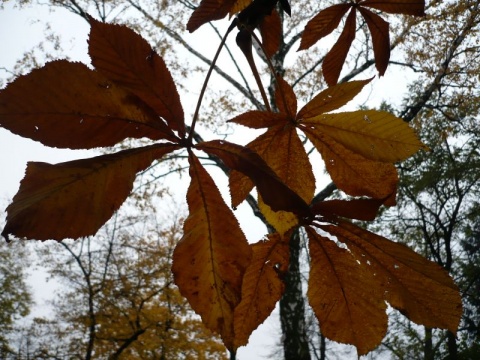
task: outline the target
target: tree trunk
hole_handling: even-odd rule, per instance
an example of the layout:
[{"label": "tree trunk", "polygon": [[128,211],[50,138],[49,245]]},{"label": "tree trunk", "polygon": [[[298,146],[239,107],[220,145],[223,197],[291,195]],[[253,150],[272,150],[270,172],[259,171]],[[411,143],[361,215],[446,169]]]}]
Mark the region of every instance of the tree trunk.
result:
[{"label": "tree trunk", "polygon": [[311,360],[308,344],[308,337],[306,332],[305,315],[305,307],[302,289],[299,258],[300,252],[300,239],[298,231],[294,231],[290,241],[290,261],[288,274],[285,279],[286,285],[286,290],[280,302],[280,311],[281,325],[283,337],[283,344],[285,360]]},{"label": "tree trunk", "polygon": [[425,334],[424,353],[424,359],[427,360],[434,360],[433,344],[432,333],[432,329],[430,328],[425,327]]},{"label": "tree trunk", "polygon": [[447,335],[448,353],[448,360],[457,360],[458,358],[458,349],[456,337],[453,333],[449,331]]}]

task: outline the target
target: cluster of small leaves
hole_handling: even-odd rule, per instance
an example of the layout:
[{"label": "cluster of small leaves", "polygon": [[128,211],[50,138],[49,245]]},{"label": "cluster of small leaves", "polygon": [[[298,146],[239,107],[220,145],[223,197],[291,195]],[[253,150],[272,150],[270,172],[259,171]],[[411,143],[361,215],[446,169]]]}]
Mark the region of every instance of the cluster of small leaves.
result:
[{"label": "cluster of small leaves", "polygon": [[[386,112],[369,110],[332,113],[356,96],[370,80],[356,81],[335,85],[338,73],[328,81],[332,86],[322,91],[299,110],[292,86],[277,77],[276,106],[280,111],[250,111],[236,116],[231,122],[266,131],[245,147],[218,139],[194,144],[195,115],[188,132],[176,86],[164,62],[141,37],[126,27],[92,21],[88,48],[95,71],[79,63],[55,61],[16,80],[0,93],[0,125],[15,133],[39,141],[48,146],[81,149],[112,146],[127,138],[149,138],[154,144],[92,158],[53,165],[35,162],[29,163],[18,192],[7,209],[7,223],[2,233],[7,239],[11,235],[42,240],[84,237],[95,234],[120,206],[131,192],[135,175],[168,153],[187,149],[191,182],[186,195],[190,214],[184,223],[184,234],[174,251],[172,268],[177,286],[208,328],[220,334],[225,345],[232,352],[246,343],[253,330],[266,319],[284,292],[283,278],[288,268],[290,235],[296,227],[302,226],[309,237],[309,250],[312,259],[308,293],[309,301],[319,321],[323,334],[333,340],[355,345],[359,354],[367,353],[379,344],[387,329],[386,301],[417,323],[456,331],[461,313],[461,302],[457,287],[445,271],[401,244],[392,242],[355,225],[350,219],[373,220],[380,206],[394,204],[398,178],[394,163],[405,159],[423,147],[413,131],[404,121]],[[385,47],[385,29],[376,15],[364,7],[399,13],[416,1],[374,1],[364,0],[323,10],[306,28],[302,42],[304,49],[334,29],[344,14],[350,9],[344,32],[349,33],[357,10],[364,16],[372,34],[379,72],[383,72],[388,60],[379,49]],[[216,156],[231,170],[229,182],[233,208],[237,207],[256,186],[261,211],[277,232],[254,244],[248,243],[231,208],[225,203],[215,183],[196,155],[197,150]],[[277,1],[203,0],[191,18],[187,28],[192,31],[207,22],[241,11],[234,24],[250,41],[254,30],[270,16]],[[298,132],[302,132],[321,155],[333,182],[351,199],[314,202],[315,178],[310,161]],[[342,34],[335,47],[348,51],[351,42]],[[250,43],[241,41],[242,50],[247,56]],[[271,36],[263,36],[263,47],[268,49]],[[291,12],[286,0],[280,2],[285,12]]]}]

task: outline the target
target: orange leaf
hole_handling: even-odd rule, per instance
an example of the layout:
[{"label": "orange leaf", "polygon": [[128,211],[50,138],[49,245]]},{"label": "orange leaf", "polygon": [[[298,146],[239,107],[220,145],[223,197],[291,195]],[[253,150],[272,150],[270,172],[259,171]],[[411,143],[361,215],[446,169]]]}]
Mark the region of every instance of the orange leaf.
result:
[{"label": "orange leaf", "polygon": [[193,32],[201,26],[206,23],[215,20],[221,19],[225,17],[230,11],[237,1],[238,0],[202,0],[200,4],[194,11],[187,24],[187,29],[189,32]]},{"label": "orange leaf", "polygon": [[368,159],[384,162],[396,162],[404,160],[422,148],[429,149],[422,144],[411,127],[403,120],[387,112],[372,110],[359,110],[361,111],[327,114],[303,120],[303,125],[314,128],[316,132],[321,132],[326,134],[352,151]]},{"label": "orange leaf", "polygon": [[329,7],[321,11],[308,22],[303,32],[299,50],[303,50],[309,48],[318,41],[332,32],[339,25],[340,21],[347,12],[352,6],[351,4],[338,4]]},{"label": "orange leaf", "polygon": [[176,87],[171,75],[163,60],[142,37],[126,26],[107,24],[90,19],[91,29],[89,40],[89,53],[95,68],[117,84],[133,93],[149,106],[161,117],[166,120],[170,128],[179,132],[180,136],[185,135],[184,113]]},{"label": "orange leaf", "polygon": [[0,92],[0,125],[16,134],[38,141],[47,146],[76,149],[87,149],[114,145],[127,138],[138,138],[147,137],[154,140],[165,139],[177,142],[175,135],[162,123],[158,121],[158,116],[147,106],[136,97],[113,83],[99,73],[91,70],[83,64],[61,60],[48,63],[42,68],[34,70],[29,74],[18,78],[5,89]]},{"label": "orange leaf", "polygon": [[347,18],[343,31],[335,44],[325,57],[322,66],[322,68],[325,80],[329,86],[335,85],[337,82],[342,68],[347,56],[348,52],[356,34],[356,13],[355,8],[352,8]]},{"label": "orange leaf", "polygon": [[379,345],[387,330],[386,304],[383,298],[384,294],[383,289],[365,264],[359,264],[354,256],[348,251],[339,247],[332,241],[318,234],[311,228],[307,226],[306,230],[309,238],[309,248],[311,261],[307,296],[319,322],[322,334],[334,341],[355,345],[360,356],[365,354]]},{"label": "orange leaf", "polygon": [[234,209],[245,200],[254,187],[255,186],[253,182],[249,177],[238,171],[232,170],[229,175],[229,186],[231,198],[231,204]]},{"label": "orange leaf", "polygon": [[176,149],[177,145],[166,145],[162,144],[122,151],[114,154],[100,156],[92,158],[67,162],[54,165],[45,163],[33,162],[28,163],[26,174],[20,185],[20,189],[7,209],[7,223],[2,233],[7,239],[10,234],[20,237],[25,237],[38,240],[76,238],[93,235],[112,215],[120,206],[131,192],[136,173],[145,169],[155,160]]},{"label": "orange leaf", "polygon": [[364,86],[370,82],[373,78],[365,80],[347,82],[335,85],[325,89],[318,94],[303,107],[298,113],[297,118],[299,121],[317,116],[331,111],[337,109],[346,104],[356,96],[362,90]]},{"label": "orange leaf", "polygon": [[271,15],[266,15],[259,25],[259,29],[262,39],[262,45],[266,52],[267,57],[271,58],[278,50],[280,45],[281,38],[282,32],[282,25],[280,17],[277,11],[275,9]]},{"label": "orange leaf", "polygon": [[240,303],[241,295],[242,279],[251,259],[252,251],[232,212],[225,203],[212,179],[194,155],[189,156],[191,181],[187,194],[187,200],[189,208],[189,215],[184,224],[184,235],[174,250],[172,270],[174,274],[175,282],[194,310],[200,315],[205,326],[211,330],[220,334],[226,347],[231,351],[235,351],[234,338],[234,309]]},{"label": "orange leaf", "polygon": [[283,280],[283,276],[288,269],[289,259],[289,244],[278,233],[268,234],[268,239],[264,240],[252,245],[253,255],[252,260],[245,273],[242,288],[242,299],[235,311],[234,317],[235,321],[235,327],[236,347],[241,346],[246,344],[250,335],[269,315],[273,310],[283,294],[285,287]]},{"label": "orange leaf", "polygon": [[229,14],[232,16],[237,13],[243,10],[249,5],[251,4],[252,0],[235,0],[235,3],[230,10]]},{"label": "orange leaf", "polygon": [[424,16],[425,14],[425,0],[364,0],[359,3],[359,5],[374,8],[388,13],[401,14]]},{"label": "orange leaf", "polygon": [[351,219],[355,219],[367,221],[371,221],[375,219],[377,213],[379,208],[383,202],[382,200],[370,199],[363,199],[341,200],[334,199],[334,200],[321,201],[312,206],[312,212],[315,214],[319,214],[329,218],[339,216]]},{"label": "orange leaf", "polygon": [[347,245],[350,251],[363,262],[369,264],[372,273],[376,274],[377,280],[384,285],[385,298],[393,307],[399,310],[412,321],[430,328],[436,327],[447,329],[455,333],[457,329],[462,313],[462,304],[458,288],[446,271],[437,264],[426,259],[402,244],[391,241],[345,221],[341,221],[338,226],[321,226],[322,229],[329,232]]},{"label": "orange leaf", "polygon": [[310,212],[309,208],[305,201],[285,184],[279,178],[258,154],[245,147],[234,144],[224,141],[212,141],[202,143],[197,146],[198,149],[217,156],[224,162],[227,167],[241,172],[249,177],[254,183],[265,202],[275,211],[283,210],[292,212],[301,216],[309,216]]},{"label": "orange leaf", "polygon": [[393,164],[373,161],[365,158],[349,150],[342,145],[323,133],[309,128],[304,128],[306,135],[320,153],[324,159],[326,168],[337,187],[352,196],[368,196],[377,199],[384,199],[395,193],[398,180],[396,169]]},{"label": "orange leaf", "polygon": [[280,112],[289,115],[287,116],[293,119],[296,115],[297,111],[297,100],[292,88],[283,78],[277,76],[277,81],[275,94],[275,98],[276,104]]},{"label": "orange leaf", "polygon": [[367,9],[359,7],[360,12],[364,18],[370,31],[372,38],[373,48],[375,60],[375,64],[380,76],[383,76],[387,68],[390,56],[389,24],[379,16]]}]

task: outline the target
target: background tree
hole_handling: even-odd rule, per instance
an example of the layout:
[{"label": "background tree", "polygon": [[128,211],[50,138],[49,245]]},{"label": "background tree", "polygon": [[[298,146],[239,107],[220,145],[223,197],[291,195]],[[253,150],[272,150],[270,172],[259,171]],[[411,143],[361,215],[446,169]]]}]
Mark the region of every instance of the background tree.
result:
[{"label": "background tree", "polygon": [[[31,356],[45,356],[49,358],[63,357],[83,359],[97,358],[126,359],[226,359],[225,347],[206,329],[181,296],[173,282],[171,271],[171,254],[178,239],[182,221],[178,218],[172,226],[160,225],[150,216],[148,220],[144,217],[138,218],[129,214],[126,218],[118,214],[96,237],[82,239],[76,242],[59,244],[40,248],[40,262],[61,285],[53,301],[55,312],[55,322],[39,319],[32,325],[31,332],[37,330],[35,347],[31,346]],[[48,337],[51,332],[57,337],[53,347]],[[26,343],[19,353],[27,352]]]},{"label": "background tree", "polygon": [[27,285],[27,279],[26,268],[28,262],[24,247],[19,244],[7,244],[3,243],[0,248],[0,322],[2,325],[0,331],[0,354],[2,358],[7,358],[13,350],[10,343],[11,339],[15,336],[18,326],[17,321],[28,315],[32,304],[31,290]]},{"label": "background tree", "polygon": [[[299,94],[304,94],[306,99],[314,93],[315,86],[319,86],[322,82],[318,81],[320,74],[318,70],[323,60],[321,56],[317,57],[319,60],[312,63],[308,61],[310,55],[301,55],[293,67],[294,70],[286,74],[286,78],[293,77],[293,84],[298,84],[300,79],[305,80],[307,84],[312,84],[312,87],[306,87],[304,91],[300,89]],[[359,74],[368,73],[375,62],[371,56],[370,41],[360,41],[358,47],[354,48],[344,69],[345,75],[341,80],[347,80]],[[172,29],[157,19],[169,18],[165,16],[165,12],[154,17],[150,14],[156,13],[153,11],[146,11],[147,5],[131,2],[127,2],[125,7],[116,7],[117,10],[131,6],[147,17],[148,24],[157,26],[166,32],[162,35],[178,41],[189,51],[193,52],[191,47],[187,46],[185,41],[181,41],[182,37],[178,36],[178,32],[171,30],[176,28],[172,19]],[[446,68],[442,62],[442,67],[438,69],[434,67],[431,72],[434,76],[422,84],[428,85],[419,92],[419,97],[405,106],[409,113],[405,116],[407,119],[413,117],[418,109],[423,107],[425,103],[424,99],[428,100],[436,88],[438,80],[437,75],[441,77]],[[283,47],[273,56],[273,61],[278,72],[282,72],[284,67],[284,62],[286,54],[290,51],[295,43],[301,37],[301,29],[295,27],[297,23],[293,23],[292,27],[288,28],[288,22],[282,36],[286,36],[280,42]],[[395,48],[406,39],[405,35],[413,26],[417,26],[423,20],[412,20],[395,23],[397,26],[394,33],[394,37],[391,42],[391,49]],[[254,101],[251,95],[257,93],[254,91],[250,91],[248,85],[242,86],[232,78],[228,78],[227,72],[218,72],[232,84],[233,84],[237,90],[242,90],[257,108],[261,108],[260,101]],[[295,309],[300,309],[299,316],[295,319],[302,319],[303,300],[301,292],[298,292],[299,287],[297,282],[292,281],[293,286],[287,288],[287,297],[289,293],[289,289],[296,291],[296,295],[291,298],[297,299],[299,306],[294,306]],[[80,15],[85,16],[87,7],[82,7],[81,2],[67,2],[60,4],[67,7]],[[101,19],[105,19],[110,10],[105,4],[98,2],[96,8]],[[298,353],[288,355],[288,349],[300,349],[304,348],[298,340],[295,347],[286,346],[286,357],[294,357],[298,358]],[[359,27],[358,38],[363,35],[365,40],[369,40],[365,22]],[[333,191],[334,187],[330,186],[325,189],[327,192],[320,192],[318,199],[323,199]],[[327,6],[327,3],[317,4],[312,5],[307,3],[303,9],[307,9],[308,6],[318,6],[319,8]],[[298,322],[291,323],[288,320],[283,322],[292,326],[297,326]],[[300,267],[294,265],[295,261],[291,261],[291,270],[298,268]],[[299,278],[294,271],[290,272],[292,278]],[[438,4],[434,2],[428,9],[432,9]],[[308,352],[303,351],[305,358],[308,358]],[[250,199],[249,203],[253,205],[255,210],[255,203]],[[290,341],[290,336],[285,336],[286,342]],[[306,339],[300,332],[299,339]],[[174,9],[173,7],[162,8],[162,10]],[[147,27],[142,26],[143,32],[146,32]],[[161,2],[160,7],[166,5],[166,2]],[[181,5],[190,5],[189,3],[181,2]],[[175,69],[180,68],[176,62]],[[296,242],[292,240],[291,245],[293,246]],[[171,54],[167,53],[167,60]],[[222,107],[224,103],[218,102]],[[455,47],[451,48],[455,53]],[[222,99],[228,100],[228,96]],[[299,258],[294,256],[293,260]],[[293,248],[292,253],[296,253]],[[287,303],[292,304],[292,300]],[[288,334],[287,329],[284,334]],[[445,63],[448,67],[449,62]],[[202,60],[202,57],[196,55]],[[313,56],[317,53],[313,52]],[[120,12],[114,14],[120,14]]]}]

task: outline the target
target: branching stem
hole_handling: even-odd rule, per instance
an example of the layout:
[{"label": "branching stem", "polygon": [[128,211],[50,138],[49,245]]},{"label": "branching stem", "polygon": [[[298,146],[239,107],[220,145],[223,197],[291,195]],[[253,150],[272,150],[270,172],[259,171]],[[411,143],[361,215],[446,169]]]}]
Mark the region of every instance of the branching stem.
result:
[{"label": "branching stem", "polygon": [[188,142],[190,143],[192,139],[195,128],[195,125],[197,121],[202,101],[212,72],[220,53],[223,47],[230,32],[236,27],[237,23],[236,19],[234,19],[223,37],[215,55],[210,66],[204,81],[197,103],[194,115],[192,121],[192,123],[188,137]]}]

